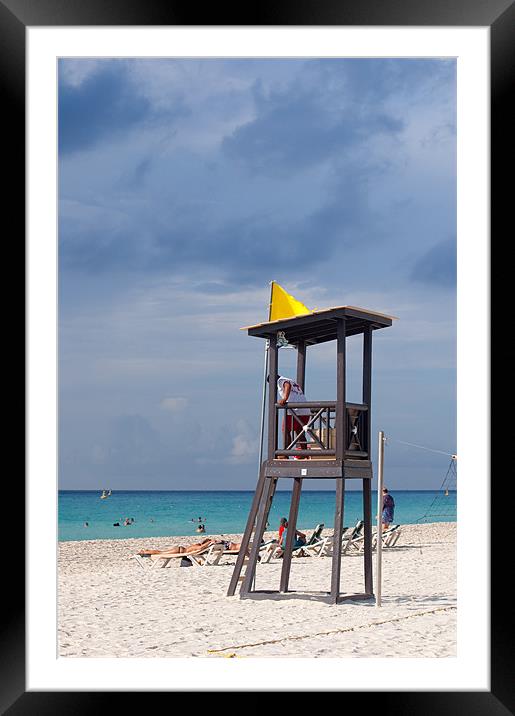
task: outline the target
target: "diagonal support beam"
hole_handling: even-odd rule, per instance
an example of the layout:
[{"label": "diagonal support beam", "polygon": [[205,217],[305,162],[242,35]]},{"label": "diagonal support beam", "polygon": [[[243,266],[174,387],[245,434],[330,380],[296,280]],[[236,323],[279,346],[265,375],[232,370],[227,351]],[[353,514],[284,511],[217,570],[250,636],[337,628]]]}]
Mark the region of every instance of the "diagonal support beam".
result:
[{"label": "diagonal support beam", "polygon": [[247,522],[233,572],[227,594],[227,596],[234,596],[241,573],[245,558],[247,554],[253,529],[255,524],[258,508],[262,498],[265,481],[265,473],[263,465],[260,471],[260,476],[257,484]]},{"label": "diagonal support beam", "polygon": [[247,567],[240,591],[240,596],[243,597],[252,591],[252,586],[255,574],[259,553],[260,546],[264,535],[267,520],[274,494],[278,478],[265,478],[265,484],[262,492],[252,546]]},{"label": "diagonal support beam", "polygon": [[284,550],[280,584],[280,592],[288,592],[290,570],[291,568],[292,550],[295,536],[302,484],[302,478],[295,478],[293,488],[289,514],[286,542]]}]

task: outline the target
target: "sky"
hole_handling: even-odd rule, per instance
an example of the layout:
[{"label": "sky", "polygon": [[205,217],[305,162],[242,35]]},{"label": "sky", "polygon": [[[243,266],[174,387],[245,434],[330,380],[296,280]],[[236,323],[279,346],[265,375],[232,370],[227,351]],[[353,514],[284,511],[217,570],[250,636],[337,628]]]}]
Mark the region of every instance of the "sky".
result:
[{"label": "sky", "polygon": [[[385,482],[390,489],[439,489],[445,477],[451,453],[456,452],[456,62],[444,59],[60,59],[58,126],[59,138],[59,488],[64,489],[253,489],[257,480],[264,344],[239,328],[266,320],[271,279],[312,309],[351,304],[396,316],[392,327],[374,332],[372,405],[374,444],[379,430],[386,432]],[[312,400],[335,399],[335,342],[307,349],[306,394]],[[360,402],[361,336],[348,339],[348,400]],[[279,371],[287,375],[295,371],[295,350],[281,349]],[[334,489],[334,481],[305,481],[308,489]]]}]

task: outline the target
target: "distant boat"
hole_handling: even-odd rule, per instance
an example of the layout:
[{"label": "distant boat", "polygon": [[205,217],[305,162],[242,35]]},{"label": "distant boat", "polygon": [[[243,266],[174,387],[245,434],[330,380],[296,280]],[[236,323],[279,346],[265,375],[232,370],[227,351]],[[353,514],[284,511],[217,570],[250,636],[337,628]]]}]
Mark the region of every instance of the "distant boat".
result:
[{"label": "distant boat", "polygon": [[103,490],[102,492],[102,496],[101,494],[100,499],[105,499],[111,494],[110,490],[108,495],[106,490]]}]

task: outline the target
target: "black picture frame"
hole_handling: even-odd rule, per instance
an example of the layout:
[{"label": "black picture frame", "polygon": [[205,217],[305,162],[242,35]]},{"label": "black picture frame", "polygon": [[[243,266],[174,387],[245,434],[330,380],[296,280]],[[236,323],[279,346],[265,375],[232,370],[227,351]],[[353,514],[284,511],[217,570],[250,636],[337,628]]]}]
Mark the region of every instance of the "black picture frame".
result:
[{"label": "black picture frame", "polygon": [[[513,202],[511,174],[513,121],[508,108],[513,83],[515,8],[513,0],[453,0],[430,2],[423,0],[353,0],[306,0],[293,4],[276,0],[234,10],[216,4],[200,9],[194,4],[157,0],[67,0],[0,0],[0,82],[4,128],[4,177],[8,168],[8,182],[4,215],[11,215],[9,233],[24,265],[25,205],[25,55],[26,28],[39,26],[122,25],[156,26],[215,25],[470,26],[490,27],[491,36],[491,218],[492,258],[502,265],[503,253],[502,231],[507,223],[507,210]],[[505,621],[508,610],[500,601],[509,598],[505,585],[506,572],[492,560],[491,621],[491,691],[401,692],[346,692],[345,709],[354,703],[361,708],[377,708],[382,713],[433,715],[456,714],[502,716],[514,712],[512,634]],[[25,691],[25,574],[20,559],[9,565],[9,588],[2,588],[4,599],[2,630],[0,636],[0,712],[15,716],[22,714],[90,713],[108,698],[119,710],[125,693]],[[506,480],[491,483],[492,509],[491,554],[503,556],[503,545],[509,544],[511,513],[501,513],[501,501],[505,501]],[[20,509],[7,523],[5,535],[16,534],[16,555],[23,554],[24,548]],[[508,283],[497,281],[491,299],[499,306],[509,305]],[[132,708],[146,708],[151,694],[129,694]],[[511,352],[504,346],[499,355],[499,365],[511,358]],[[500,312],[492,312],[492,330],[502,320]],[[18,506],[22,499],[24,485],[16,483]],[[503,384],[503,403],[509,397]],[[275,678],[272,690],[281,690]],[[25,384],[24,375],[19,384]]]}]

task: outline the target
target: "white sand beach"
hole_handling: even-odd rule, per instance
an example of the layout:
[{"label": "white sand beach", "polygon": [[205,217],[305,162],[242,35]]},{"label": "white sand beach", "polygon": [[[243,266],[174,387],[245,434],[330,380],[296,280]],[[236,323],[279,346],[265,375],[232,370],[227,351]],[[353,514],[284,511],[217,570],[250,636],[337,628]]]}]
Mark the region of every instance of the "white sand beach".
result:
[{"label": "white sand beach", "polygon": [[[373,601],[353,601],[335,605],[329,604],[327,594],[330,585],[331,557],[293,557],[289,594],[255,595],[247,599],[226,596],[236,557],[224,557],[218,566],[180,568],[178,559],[169,567],[144,570],[129,556],[144,548],[162,548],[175,544],[188,544],[199,540],[199,536],[64,542],[59,543],[58,654],[63,657],[311,657],[456,657],[456,523],[433,523],[402,526],[402,534],[396,546],[383,552],[383,574],[382,607],[377,609]],[[363,592],[363,556],[348,556],[342,558],[341,593]],[[278,589],[282,559],[257,566],[256,590]],[[224,535],[224,539],[241,540],[241,535]],[[265,538],[277,535],[267,532]]]}]

